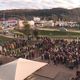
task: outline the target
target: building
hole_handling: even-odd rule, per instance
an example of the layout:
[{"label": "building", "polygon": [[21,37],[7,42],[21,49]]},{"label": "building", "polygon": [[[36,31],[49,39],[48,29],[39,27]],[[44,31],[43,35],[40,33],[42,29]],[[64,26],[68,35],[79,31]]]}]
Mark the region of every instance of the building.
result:
[{"label": "building", "polygon": [[51,21],[42,21],[43,27],[53,27],[54,25],[54,24],[53,20],[49,20]]},{"label": "building", "polygon": [[5,20],[0,20],[0,25],[3,29],[8,28],[17,28],[22,29],[24,26],[24,20],[16,19],[9,19]]},{"label": "building", "polygon": [[17,28],[19,29],[23,29],[24,27],[24,20],[20,20],[20,18],[17,23]]},{"label": "building", "polygon": [[40,22],[41,19],[38,17],[34,17],[33,20],[35,22]]},{"label": "building", "polygon": [[0,80],[26,80],[24,79],[28,80],[26,79],[32,74],[38,70],[41,70],[39,69],[47,65],[47,63],[35,61],[25,59],[21,58],[18,59],[8,63],[1,66],[0,67]]},{"label": "building", "polygon": [[6,20],[0,20],[1,25],[4,27],[16,26],[18,22],[18,20],[14,19],[10,19]]},{"label": "building", "polygon": [[28,23],[32,29],[33,28],[35,27],[35,23],[32,19],[31,21],[28,21]]},{"label": "building", "polygon": [[51,19],[50,21],[42,20],[43,21],[35,22],[35,26],[38,27],[53,27],[54,25],[54,23]]},{"label": "building", "polygon": [[55,24],[55,26],[62,27],[62,26],[65,27],[74,27],[78,26],[77,22],[67,21],[56,21]]}]

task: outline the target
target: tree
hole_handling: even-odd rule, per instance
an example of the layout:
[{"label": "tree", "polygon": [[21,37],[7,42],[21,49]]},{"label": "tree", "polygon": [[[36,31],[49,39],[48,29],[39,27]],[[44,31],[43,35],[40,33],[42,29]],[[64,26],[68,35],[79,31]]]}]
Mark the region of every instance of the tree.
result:
[{"label": "tree", "polygon": [[33,32],[34,37],[37,39],[38,39],[38,30],[36,29],[34,29]]},{"label": "tree", "polygon": [[32,33],[31,32],[30,25],[27,23],[24,24],[23,33],[28,36]]}]

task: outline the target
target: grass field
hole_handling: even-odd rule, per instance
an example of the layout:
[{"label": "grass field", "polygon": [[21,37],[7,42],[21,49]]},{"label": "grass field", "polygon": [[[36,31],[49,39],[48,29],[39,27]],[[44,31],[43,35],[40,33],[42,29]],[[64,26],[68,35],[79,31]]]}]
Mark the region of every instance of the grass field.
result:
[{"label": "grass field", "polygon": [[76,32],[72,32],[64,31],[51,31],[45,30],[47,31],[43,30],[40,30],[38,31],[39,35],[43,35],[54,36],[80,36],[80,33]]},{"label": "grass field", "polygon": [[12,40],[12,38],[4,37],[5,36],[0,36],[0,44],[4,43],[4,42]]},{"label": "grass field", "polygon": [[44,36],[46,36],[55,38],[59,38],[60,40],[60,38],[69,39],[77,39],[75,38],[80,37],[80,33],[78,32],[74,32],[62,31],[52,31],[44,30],[40,30],[38,31],[39,35]]},{"label": "grass field", "polygon": [[[73,32],[61,31],[55,31],[43,30],[38,30],[39,37],[40,36],[46,36],[51,38],[64,39],[77,39],[77,37],[80,38],[80,33],[78,32]],[[7,37],[1,36],[0,37],[0,44],[4,43],[4,42],[12,40],[12,39]],[[20,34],[22,34],[21,32]]]}]

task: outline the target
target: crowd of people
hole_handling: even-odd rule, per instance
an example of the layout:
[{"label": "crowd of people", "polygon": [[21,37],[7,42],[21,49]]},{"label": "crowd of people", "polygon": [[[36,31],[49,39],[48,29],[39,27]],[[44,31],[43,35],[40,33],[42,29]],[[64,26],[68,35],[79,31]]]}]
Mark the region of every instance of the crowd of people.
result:
[{"label": "crowd of people", "polygon": [[45,60],[43,59],[50,61],[48,62],[53,61],[53,63],[57,65],[58,64],[63,64],[72,69],[75,67],[78,68],[78,66],[80,63],[80,41],[74,41],[76,40],[71,41],[63,40],[52,40],[48,38],[43,38],[41,43],[40,44],[41,49],[42,48],[41,52],[42,50],[42,59]]},{"label": "crowd of people", "polygon": [[31,44],[28,40],[14,39],[14,40],[8,41],[1,45],[0,48],[0,54],[3,55],[17,58],[22,57],[22,58],[33,59],[35,56],[36,58],[36,54],[38,58],[38,55],[35,53],[37,53],[37,49],[35,47],[34,49],[35,41],[33,45],[32,41]]},{"label": "crowd of people", "polygon": [[76,71],[76,77],[72,77],[72,79],[70,80],[80,80],[80,71]]},{"label": "crowd of people", "polygon": [[63,40],[58,39],[58,40],[51,39],[47,37],[40,37],[39,39],[32,43],[32,41],[30,42],[26,41],[28,40],[23,40],[17,39],[10,41],[8,41],[1,45],[2,48],[0,50],[0,54],[7,56],[7,55],[10,56],[18,58],[21,57],[29,59],[33,59],[39,57],[41,57],[42,60],[45,60],[49,62],[53,62],[55,65],[59,64],[63,64],[72,69],[75,67],[78,68],[78,66],[80,63],[80,41],[71,40],[73,41],[64,40],[62,39]]}]

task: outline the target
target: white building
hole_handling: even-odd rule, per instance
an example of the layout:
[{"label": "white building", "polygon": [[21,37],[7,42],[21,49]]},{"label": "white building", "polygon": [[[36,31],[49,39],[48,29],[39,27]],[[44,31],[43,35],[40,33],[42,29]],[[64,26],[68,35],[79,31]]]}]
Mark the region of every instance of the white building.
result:
[{"label": "white building", "polygon": [[33,28],[35,27],[35,23],[32,19],[31,21],[28,21],[28,23],[32,29]]},{"label": "white building", "polygon": [[74,27],[78,26],[77,22],[70,22],[72,21],[68,22],[68,26],[73,27]]},{"label": "white building", "polygon": [[33,18],[34,22],[39,22],[41,19],[39,17],[35,17]]},{"label": "white building", "polygon": [[64,21],[56,21],[55,24],[57,26],[68,26],[68,22]]},{"label": "white building", "polygon": [[43,21],[35,22],[35,26],[38,27],[53,27],[54,25],[54,23],[51,19],[50,21],[42,20]]},{"label": "white building", "polygon": [[18,28],[21,29],[24,27],[24,20],[18,20]]},{"label": "white building", "polygon": [[77,26],[77,22],[65,21],[56,21],[55,24],[55,26],[59,26],[68,27],[76,27]]},{"label": "white building", "polygon": [[49,21],[44,21],[43,23],[43,27],[46,27],[44,26],[49,27],[47,26],[52,27],[54,26],[54,22],[51,20]]}]

